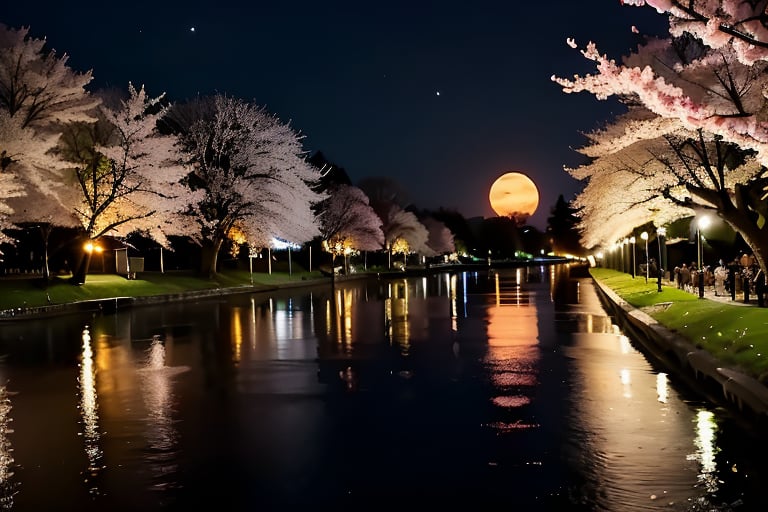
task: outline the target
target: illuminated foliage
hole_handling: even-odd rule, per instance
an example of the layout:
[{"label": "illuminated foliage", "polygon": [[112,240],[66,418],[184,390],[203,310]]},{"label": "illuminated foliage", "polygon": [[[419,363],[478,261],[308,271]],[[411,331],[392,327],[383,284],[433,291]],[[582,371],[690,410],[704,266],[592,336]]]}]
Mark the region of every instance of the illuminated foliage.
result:
[{"label": "illuminated foliage", "polygon": [[[13,29],[0,24],[0,193],[0,229],[8,227],[13,223],[33,222],[71,225],[74,220],[59,208],[59,194],[64,178],[61,160],[52,150],[60,139],[62,124],[75,121],[89,121],[93,119],[92,110],[99,102],[85,91],[85,87],[92,79],[91,72],[80,74],[68,67],[66,55],[60,56],[45,48],[46,40],[28,37],[29,28]],[[8,240],[0,232],[0,241]],[[33,203],[35,208],[24,208]]]},{"label": "illuminated foliage", "polygon": [[[368,251],[380,250],[384,243],[384,236],[381,229],[382,223],[370,205],[367,197],[361,189],[348,185],[339,185],[329,190],[329,196],[322,204],[320,215],[321,235],[332,253],[341,254],[346,247]],[[338,252],[337,247],[343,250]]]},{"label": "illuminated foliage", "polygon": [[133,231],[141,231],[167,247],[166,233],[184,233],[177,227],[183,223],[172,223],[173,216],[181,210],[188,193],[180,182],[187,172],[183,166],[177,164],[179,154],[175,147],[176,138],[158,133],[157,122],[164,112],[159,103],[162,97],[149,98],[144,89],[137,90],[129,83],[127,99],[108,97],[99,109],[97,123],[73,123],[68,126],[63,137],[62,154],[73,164],[77,186],[73,189],[75,196],[69,200],[88,237],[93,240],[105,235],[124,237]]},{"label": "illuminated foliage", "polygon": [[391,245],[391,252],[394,254],[408,254],[411,252],[409,243],[406,239],[402,238],[396,238]]},{"label": "illuminated foliage", "polygon": [[435,254],[433,250],[427,246],[427,242],[429,235],[427,228],[420,222],[414,213],[400,209],[399,207],[392,205],[383,224],[386,245],[392,253],[395,243],[406,243],[410,252],[431,256]]},{"label": "illuminated foliage", "polygon": [[[180,182],[188,171],[176,162],[180,160],[175,137],[158,133],[157,123],[166,110],[160,107],[161,97],[149,98],[143,88],[137,90],[129,83],[127,98],[123,99],[107,94],[98,110],[98,120],[94,123],[71,123],[65,128],[60,153],[73,164],[75,186],[69,189],[69,195],[63,203],[69,206],[83,227],[86,238],[95,240],[102,236],[124,237],[133,232],[140,232],[164,246],[169,247],[166,234],[185,234],[186,224],[179,221],[179,214],[188,200],[189,192]],[[84,273],[73,277],[84,280]]]},{"label": "illuminated foliage", "polygon": [[768,29],[764,23],[768,2],[762,0],[752,1],[730,0],[622,0],[622,4],[640,6],[647,5],[653,7],[660,13],[668,13],[670,20],[670,32],[674,37],[689,33],[700,39],[711,48],[732,47],[740,61],[748,65],[761,61],[768,60]]},{"label": "illuminated foliage", "polygon": [[303,243],[319,235],[318,224],[311,207],[324,198],[310,188],[319,178],[319,171],[305,160],[300,137],[290,126],[281,122],[263,108],[239,99],[218,95],[210,97],[201,97],[173,108],[166,119],[171,130],[179,135],[186,162],[194,168],[185,180],[190,190],[200,192],[201,196],[188,204],[188,223],[195,228],[194,238],[202,244],[204,253],[201,271],[210,275],[216,273],[218,252],[236,222],[253,247],[267,247],[273,237],[294,243]]},{"label": "illuminated foliage", "polygon": [[[628,113],[617,118],[606,129],[590,134],[590,142],[580,151],[593,160],[589,164],[569,170],[575,178],[589,182],[574,204],[580,211],[585,247],[607,246],[637,226],[652,221],[657,227],[679,218],[710,210],[727,222],[751,247],[764,268],[768,247],[765,165],[768,161],[768,110],[764,93],[768,88],[766,52],[767,31],[760,25],[766,2],[634,0],[625,4],[648,4],[669,15],[672,38],[648,40],[619,63],[598,52],[596,44],[590,41],[581,53],[596,64],[596,73],[567,79],[552,77],[567,92],[589,91],[599,99],[618,98],[631,107]],[[761,16],[741,24],[754,12]],[[761,42],[753,49],[747,42]]]}]

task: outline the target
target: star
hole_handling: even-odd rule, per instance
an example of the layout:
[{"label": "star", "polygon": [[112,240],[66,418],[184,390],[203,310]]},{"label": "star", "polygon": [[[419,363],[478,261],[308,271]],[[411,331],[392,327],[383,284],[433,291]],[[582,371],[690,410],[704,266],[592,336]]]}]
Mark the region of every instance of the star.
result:
[{"label": "star", "polygon": [[436,91],[436,96],[440,96],[441,95],[440,91]]},{"label": "star", "polygon": [[190,28],[190,32],[195,32],[195,28],[194,26]]}]

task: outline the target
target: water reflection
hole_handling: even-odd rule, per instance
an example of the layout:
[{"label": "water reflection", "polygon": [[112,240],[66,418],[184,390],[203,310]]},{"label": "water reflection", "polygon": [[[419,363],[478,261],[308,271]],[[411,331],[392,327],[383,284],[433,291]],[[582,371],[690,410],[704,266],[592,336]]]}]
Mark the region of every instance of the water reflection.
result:
[{"label": "water reflection", "polygon": [[657,376],[656,382],[656,386],[658,401],[662,403],[667,403],[668,399],[669,391],[669,383],[668,378],[666,373],[660,372]]},{"label": "water reflection", "polygon": [[409,306],[409,281],[404,279],[388,283],[387,288],[387,295],[384,302],[385,322],[385,330],[391,343],[399,345],[402,356],[408,357],[410,347],[410,329]]},{"label": "water reflection", "polygon": [[699,475],[700,482],[709,493],[716,493],[718,489],[718,484],[716,472],[717,468],[716,459],[717,452],[716,443],[716,436],[717,426],[712,412],[703,410],[699,410],[696,416],[694,445],[697,451],[688,458],[698,461],[701,466],[701,472]]},{"label": "water reflection", "polygon": [[88,463],[83,479],[88,487],[89,494],[96,495],[100,492],[97,482],[97,478],[103,468],[102,460],[103,456],[103,451],[100,445],[101,435],[99,426],[98,403],[96,384],[96,370],[94,362],[94,355],[89,327],[85,326],[82,332],[82,347],[79,378],[81,424],[85,451]]},{"label": "water reflection", "polygon": [[188,370],[187,366],[168,367],[166,363],[166,346],[159,335],[154,335],[147,350],[145,363],[136,370],[140,378],[141,392],[146,411],[146,422],[147,460],[153,473],[153,487],[161,489],[176,485],[176,477],[178,470],[178,454],[176,449],[178,441],[178,433],[175,425],[174,410],[173,377]]},{"label": "water reflection", "polygon": [[0,386],[0,508],[3,510],[13,510],[14,498],[18,485],[14,480],[14,473],[13,468],[14,462],[12,445],[9,436],[13,431],[10,426],[12,419],[10,414],[12,409],[12,404],[7,386]]},{"label": "water reflection", "polygon": [[540,355],[538,317],[531,295],[534,291],[523,289],[522,284],[527,279],[523,269],[517,268],[510,273],[496,272],[492,275],[494,286],[494,303],[487,308],[487,338],[488,348],[484,359],[490,373],[495,393],[491,400],[494,405],[508,411],[501,417],[510,419],[494,422],[493,428],[501,432],[513,429],[532,428],[537,425],[522,419],[516,414],[510,414],[510,410],[531,404],[531,393],[538,382]]},{"label": "water reflection", "polygon": [[[19,364],[2,363],[3,376],[21,392],[12,396],[0,387],[0,473],[4,486],[16,478],[22,491],[2,486],[2,504],[13,503],[18,511],[55,509],[61,502],[81,510],[116,510],[128,502],[135,510],[191,509],[193,504],[211,510],[289,509],[329,504],[341,509],[363,509],[375,505],[399,506],[424,497],[437,507],[471,499],[477,509],[492,510],[506,505],[519,510],[729,510],[720,503],[735,503],[749,481],[759,488],[766,458],[732,429],[720,410],[706,407],[680,392],[679,382],[649,364],[601,307],[589,280],[572,280],[561,270],[533,268],[348,282],[314,291],[291,290],[143,309],[87,319],[53,319],[43,328],[0,324],[0,353],[15,350]],[[84,443],[91,496],[82,485]],[[79,407],[79,436],[72,435],[74,406]],[[11,412],[18,432],[9,430]],[[78,395],[69,391],[77,378]],[[761,489],[750,497],[757,504]]]}]

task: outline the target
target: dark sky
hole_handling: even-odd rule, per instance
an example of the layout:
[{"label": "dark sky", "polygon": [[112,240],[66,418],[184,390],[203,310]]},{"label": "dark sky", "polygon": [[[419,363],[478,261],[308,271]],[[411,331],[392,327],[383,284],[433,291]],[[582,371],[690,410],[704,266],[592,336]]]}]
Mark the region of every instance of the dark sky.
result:
[{"label": "dark sky", "polygon": [[592,39],[605,54],[618,58],[636,45],[638,36],[629,30],[634,24],[643,32],[664,33],[666,20],[649,8],[622,7],[619,0],[493,1],[405,1],[367,2],[222,0],[218,2],[153,3],[9,1],[0,6],[0,22],[15,28],[29,26],[34,37],[44,37],[57,52],[69,54],[69,65],[79,71],[93,70],[93,85],[126,88],[129,81],[144,86],[152,97],[164,92],[177,103],[198,94],[223,93],[261,104],[304,135],[305,149],[311,153],[320,150],[332,162],[346,169],[354,183],[367,176],[387,176],[402,184],[416,208],[454,208],[467,217],[494,215],[487,198],[492,181],[509,170],[526,173],[538,186],[542,200],[530,223],[542,230],[559,193],[570,201],[582,186],[562,169],[582,161],[573,149],[584,142],[579,132],[591,130],[621,109],[615,101],[598,101],[586,94],[566,95],[549,77],[592,71],[586,60],[565,41],[573,36],[581,47]]}]

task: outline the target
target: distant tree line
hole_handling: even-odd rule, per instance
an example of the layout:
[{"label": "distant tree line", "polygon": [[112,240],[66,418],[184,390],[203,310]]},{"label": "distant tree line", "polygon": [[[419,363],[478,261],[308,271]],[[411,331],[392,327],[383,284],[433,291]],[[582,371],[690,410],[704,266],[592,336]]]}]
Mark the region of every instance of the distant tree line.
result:
[{"label": "distant tree line", "polygon": [[[411,204],[402,188],[390,178],[367,178],[354,185],[343,169],[325,160],[321,153],[308,156],[298,132],[259,105],[221,93],[176,103],[128,83],[126,90],[89,90],[92,74],[76,72],[67,65],[68,58],[46,48],[46,40],[30,37],[28,28],[15,29],[0,24],[0,240],[5,267],[40,269],[46,279],[51,275],[51,258],[57,270],[67,266],[74,284],[84,284],[95,247],[137,248],[149,244],[175,253],[178,264],[195,266],[200,273],[211,276],[219,270],[221,257],[251,257],[279,243],[298,248],[315,246],[330,254],[330,267],[336,268],[340,256],[346,271],[350,258],[370,253],[385,255],[387,267],[416,255],[421,261],[493,255],[506,258],[524,249],[551,247],[565,224],[556,225],[545,235],[501,217],[474,226],[454,210],[420,211]],[[569,214],[565,209],[552,215]]]}]

